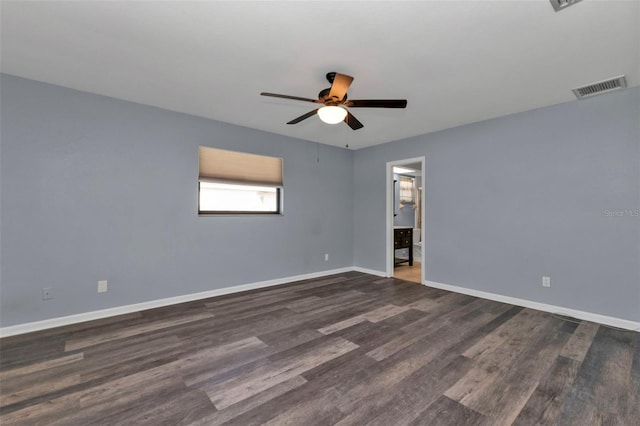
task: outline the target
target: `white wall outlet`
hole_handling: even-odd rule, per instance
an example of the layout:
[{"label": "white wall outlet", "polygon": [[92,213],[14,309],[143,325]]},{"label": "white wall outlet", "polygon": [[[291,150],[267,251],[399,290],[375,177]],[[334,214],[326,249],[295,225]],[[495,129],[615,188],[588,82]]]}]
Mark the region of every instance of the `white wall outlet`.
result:
[{"label": "white wall outlet", "polygon": [[327,253],[325,253],[324,258],[325,261],[328,261],[329,259],[329,254]]},{"label": "white wall outlet", "polygon": [[551,281],[549,276],[543,276],[542,279],[542,283],[543,287],[551,287]]},{"label": "white wall outlet", "polygon": [[42,289],[42,300],[48,300],[53,299],[53,288],[51,287],[47,287]]},{"label": "white wall outlet", "polygon": [[107,280],[101,280],[103,281],[98,281],[98,293],[108,292],[108,284]]}]

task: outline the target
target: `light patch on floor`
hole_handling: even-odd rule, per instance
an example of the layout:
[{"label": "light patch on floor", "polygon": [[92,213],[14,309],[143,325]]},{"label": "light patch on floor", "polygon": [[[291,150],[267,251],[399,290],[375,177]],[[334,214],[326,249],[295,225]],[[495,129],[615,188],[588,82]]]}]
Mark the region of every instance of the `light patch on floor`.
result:
[{"label": "light patch on floor", "polygon": [[421,263],[414,261],[413,266],[409,266],[408,263],[403,264],[395,266],[394,268],[393,277],[397,278],[418,283],[422,283],[421,276]]}]

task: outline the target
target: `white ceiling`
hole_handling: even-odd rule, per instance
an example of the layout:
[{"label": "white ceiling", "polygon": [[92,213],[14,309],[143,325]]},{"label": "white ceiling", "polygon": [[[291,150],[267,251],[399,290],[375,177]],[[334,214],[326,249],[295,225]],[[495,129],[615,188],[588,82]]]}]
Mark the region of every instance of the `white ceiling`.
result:
[{"label": "white ceiling", "polygon": [[[206,2],[176,1],[79,2],[51,1],[47,2],[1,1],[1,70],[5,73],[308,140],[355,149],[575,99],[571,88],[625,73],[629,87],[640,85],[640,1],[585,0],[557,13],[546,0],[411,2],[315,1]],[[366,126],[354,132],[344,124],[326,125],[315,116],[294,126],[284,123],[314,108],[313,104],[258,96],[265,91],[315,98],[320,90],[329,86],[324,73],[335,71],[356,77],[348,93],[351,99],[382,98],[407,98],[408,109],[352,109],[352,113]]]}]

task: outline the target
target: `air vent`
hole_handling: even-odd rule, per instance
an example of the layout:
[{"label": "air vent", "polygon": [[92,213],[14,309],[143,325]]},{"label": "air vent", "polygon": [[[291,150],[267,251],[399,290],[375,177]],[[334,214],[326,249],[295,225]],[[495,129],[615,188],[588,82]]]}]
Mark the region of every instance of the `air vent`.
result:
[{"label": "air vent", "polygon": [[550,2],[556,12],[557,12],[566,8],[581,1],[582,0],[550,0]]},{"label": "air vent", "polygon": [[572,89],[577,98],[580,99],[597,95],[617,90],[627,87],[625,76],[620,76],[615,78],[601,81],[577,88]]}]

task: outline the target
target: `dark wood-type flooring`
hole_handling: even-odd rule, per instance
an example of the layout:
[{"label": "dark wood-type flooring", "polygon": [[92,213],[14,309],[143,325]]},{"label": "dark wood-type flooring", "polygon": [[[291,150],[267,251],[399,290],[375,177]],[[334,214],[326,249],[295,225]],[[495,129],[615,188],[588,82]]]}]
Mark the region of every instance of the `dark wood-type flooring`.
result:
[{"label": "dark wood-type flooring", "polygon": [[640,425],[640,345],[638,333],[618,330],[588,322],[573,323],[550,314],[426,287],[397,279],[384,279],[354,272],[125,315],[1,340],[1,424],[92,425],[259,425],[487,425]]}]

